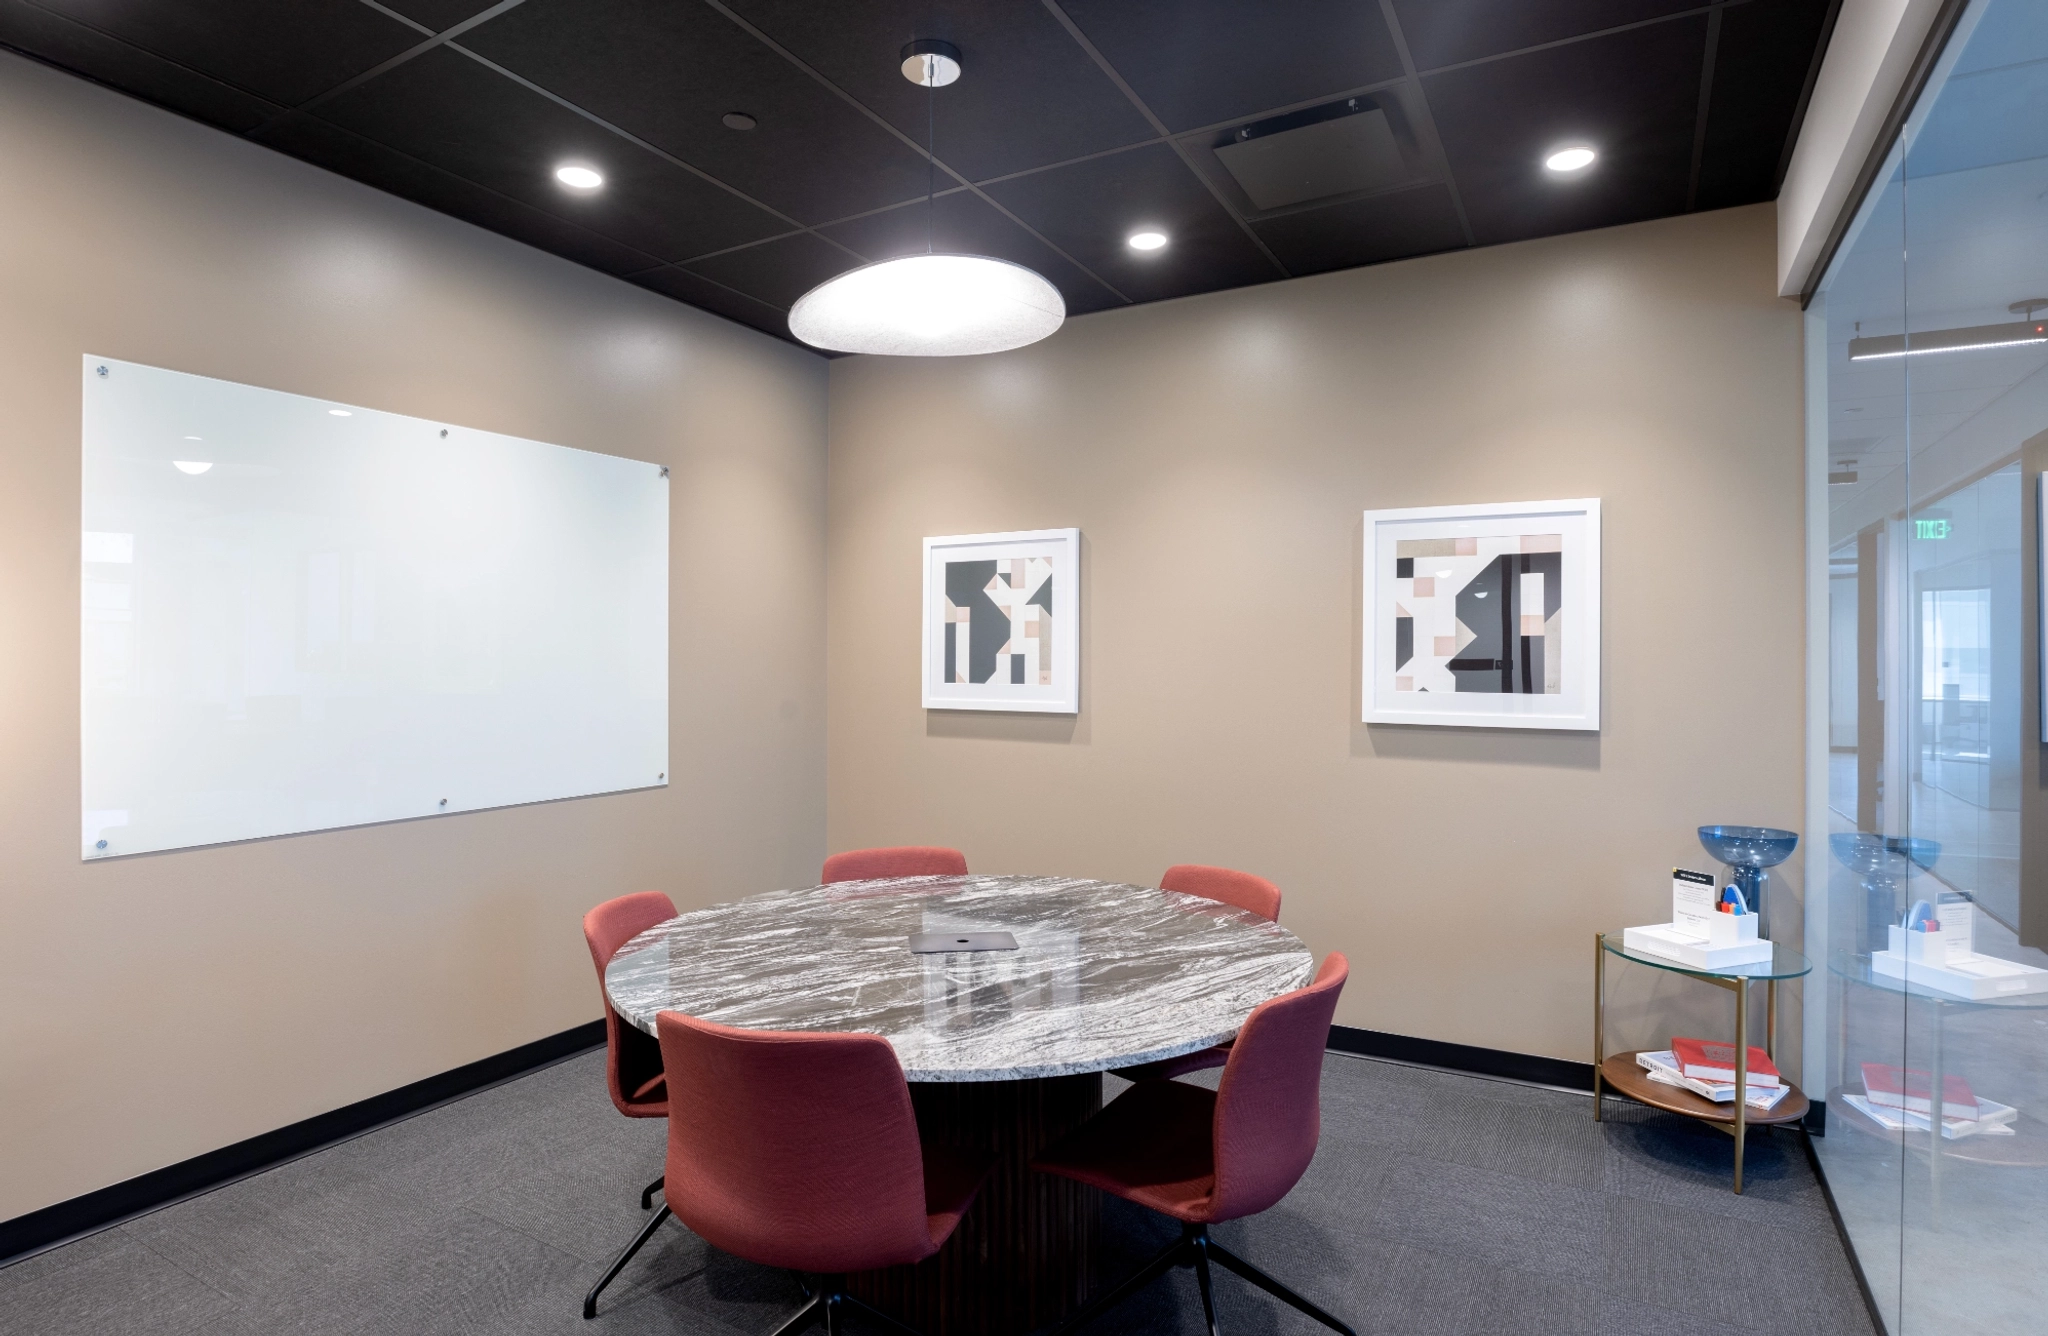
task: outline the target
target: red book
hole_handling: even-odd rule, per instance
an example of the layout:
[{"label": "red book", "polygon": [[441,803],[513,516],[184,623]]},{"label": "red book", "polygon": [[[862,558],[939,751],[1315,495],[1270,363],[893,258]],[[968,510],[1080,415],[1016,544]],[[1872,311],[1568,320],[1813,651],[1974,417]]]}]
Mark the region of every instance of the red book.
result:
[{"label": "red book", "polygon": [[[1928,1115],[1931,1103],[1931,1073],[1874,1063],[1864,1063],[1862,1073],[1867,1097],[1873,1104]],[[1966,1080],[1958,1075],[1945,1075],[1943,1082],[1943,1118],[1975,1120],[1979,1115],[1977,1098]]]},{"label": "red book", "polygon": [[[1672,1050],[1684,1076],[1716,1084],[1732,1084],[1735,1080],[1735,1049],[1731,1043],[1680,1037],[1672,1039]],[[1782,1084],[1782,1077],[1763,1049],[1751,1045],[1748,1050],[1746,1079],[1748,1084],[1758,1087],[1775,1087]]]}]

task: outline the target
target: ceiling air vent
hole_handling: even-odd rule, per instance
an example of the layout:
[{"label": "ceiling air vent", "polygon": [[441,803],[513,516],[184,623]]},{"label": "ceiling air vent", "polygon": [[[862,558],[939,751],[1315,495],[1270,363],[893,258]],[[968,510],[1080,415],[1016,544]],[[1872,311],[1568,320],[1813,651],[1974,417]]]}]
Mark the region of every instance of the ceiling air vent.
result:
[{"label": "ceiling air vent", "polygon": [[1369,98],[1359,97],[1264,120],[1232,130],[1212,151],[1258,210],[1272,210],[1335,196],[1389,188],[1412,179],[1386,110]]}]

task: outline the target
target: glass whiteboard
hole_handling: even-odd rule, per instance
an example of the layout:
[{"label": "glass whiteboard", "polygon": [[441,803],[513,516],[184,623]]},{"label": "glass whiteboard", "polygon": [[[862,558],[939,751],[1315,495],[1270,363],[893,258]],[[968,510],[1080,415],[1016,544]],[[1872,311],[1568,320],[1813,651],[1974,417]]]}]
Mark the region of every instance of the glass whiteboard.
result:
[{"label": "glass whiteboard", "polygon": [[82,856],[100,858],[663,785],[667,779],[668,476],[657,465],[99,357],[84,357],[81,627]]}]

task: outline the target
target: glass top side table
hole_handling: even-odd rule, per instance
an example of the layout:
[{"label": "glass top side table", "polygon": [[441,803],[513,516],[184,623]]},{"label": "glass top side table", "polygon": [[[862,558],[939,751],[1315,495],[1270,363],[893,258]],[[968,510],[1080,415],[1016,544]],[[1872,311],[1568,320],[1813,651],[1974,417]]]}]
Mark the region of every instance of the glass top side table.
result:
[{"label": "glass top side table", "polygon": [[[1810,974],[1813,965],[1801,952],[1775,942],[1772,960],[1720,969],[1701,968],[1624,946],[1622,932],[1595,933],[1594,1118],[1600,1120],[1605,1089],[1662,1110],[1693,1118],[1730,1134],[1734,1139],[1733,1191],[1741,1193],[1747,1127],[1795,1122],[1806,1115],[1810,1100],[1790,1081],[1785,1095],[1767,1112],[1753,1111],[1746,1106],[1750,985],[1760,980],[1766,984],[1766,1054],[1775,1062],[1778,982]],[[1605,974],[1608,955],[1711,983],[1735,993],[1736,1096],[1731,1105],[1719,1104],[1679,1087],[1653,1082],[1637,1064],[1635,1051],[1607,1056],[1604,1047]]]}]

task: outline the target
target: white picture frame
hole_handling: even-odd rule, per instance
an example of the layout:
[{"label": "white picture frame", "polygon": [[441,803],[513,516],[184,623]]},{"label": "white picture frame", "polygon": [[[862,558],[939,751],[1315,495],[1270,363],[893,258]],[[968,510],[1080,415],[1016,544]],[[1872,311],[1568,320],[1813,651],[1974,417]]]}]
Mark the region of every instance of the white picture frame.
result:
[{"label": "white picture frame", "polygon": [[925,709],[1078,714],[1079,710],[1080,530],[1067,528],[924,538],[922,610],[923,701]]},{"label": "white picture frame", "polygon": [[1362,588],[1364,605],[1361,710],[1364,723],[1596,731],[1600,728],[1600,499],[1580,499],[1364,511]]}]

